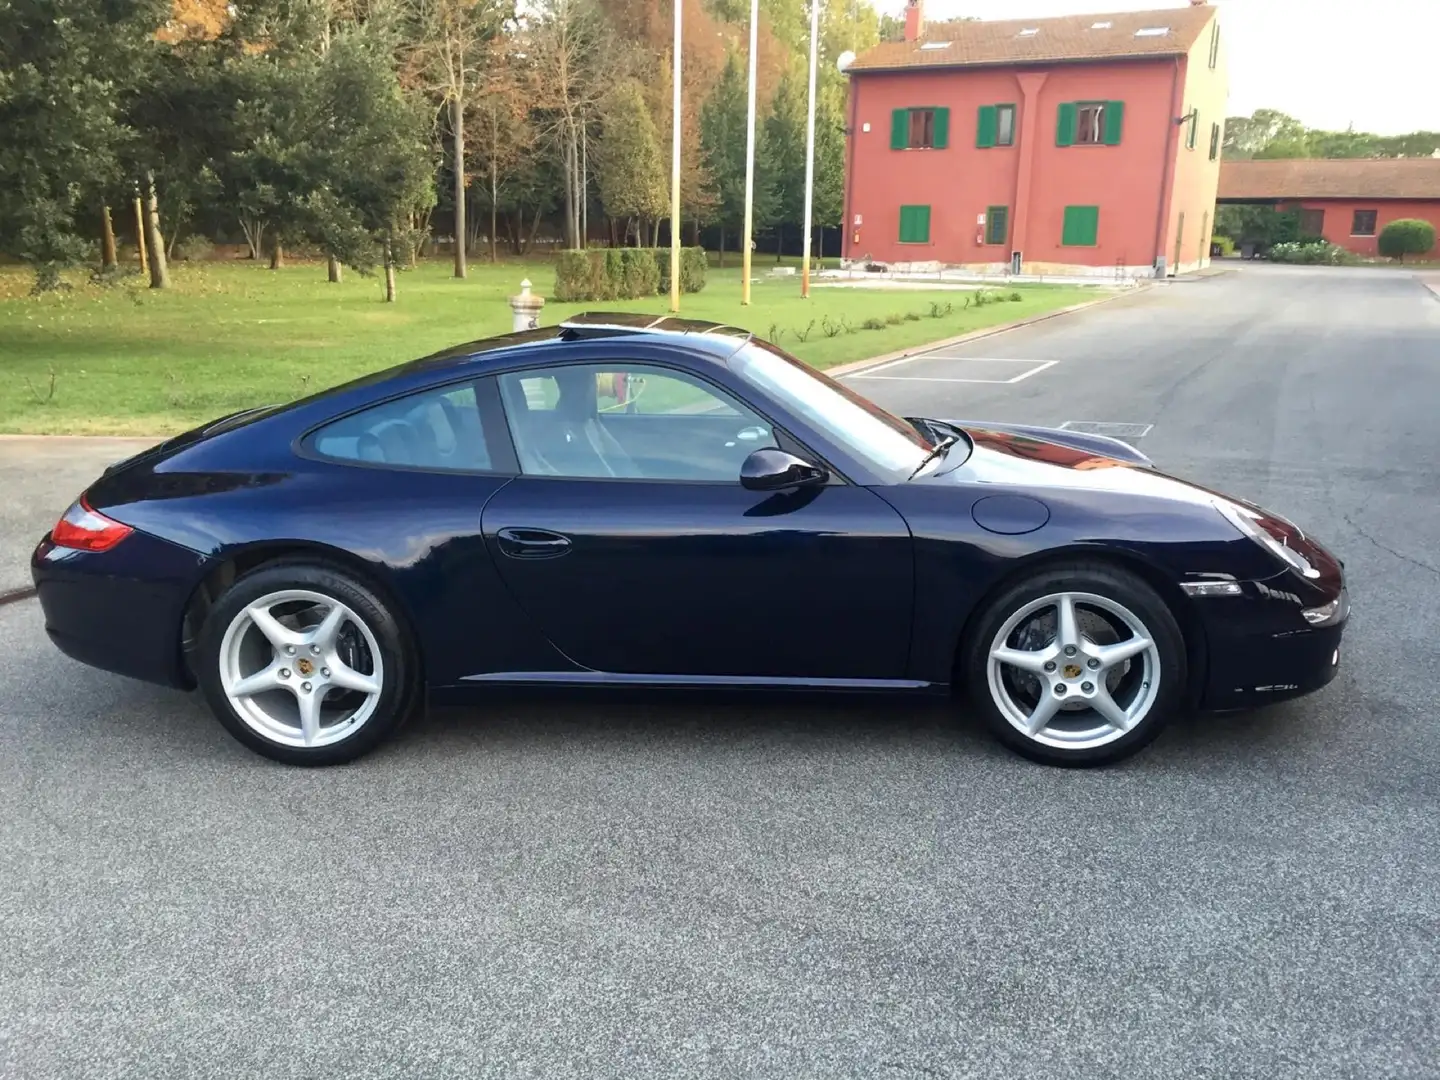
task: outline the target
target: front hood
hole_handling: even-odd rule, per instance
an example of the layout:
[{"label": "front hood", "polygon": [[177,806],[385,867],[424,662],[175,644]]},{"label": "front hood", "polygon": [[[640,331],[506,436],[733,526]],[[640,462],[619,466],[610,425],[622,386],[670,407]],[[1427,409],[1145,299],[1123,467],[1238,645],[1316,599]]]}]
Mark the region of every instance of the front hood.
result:
[{"label": "front hood", "polygon": [[1158,471],[1148,457],[1122,441],[1104,436],[1031,426],[982,422],[944,421],[963,432],[973,445],[972,453],[956,466],[933,474],[936,481],[995,483],[1039,489],[1106,491],[1181,500],[1197,504],[1210,504],[1217,493]]}]

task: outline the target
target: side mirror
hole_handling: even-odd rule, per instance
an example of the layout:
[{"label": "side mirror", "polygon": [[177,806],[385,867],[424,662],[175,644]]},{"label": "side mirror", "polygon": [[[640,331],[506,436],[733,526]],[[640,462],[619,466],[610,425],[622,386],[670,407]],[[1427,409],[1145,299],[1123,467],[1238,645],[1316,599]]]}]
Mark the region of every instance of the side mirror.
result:
[{"label": "side mirror", "polygon": [[743,488],[754,491],[772,491],[823,484],[828,478],[826,470],[819,466],[780,449],[767,448],[753,451],[741,466],[740,478]]}]

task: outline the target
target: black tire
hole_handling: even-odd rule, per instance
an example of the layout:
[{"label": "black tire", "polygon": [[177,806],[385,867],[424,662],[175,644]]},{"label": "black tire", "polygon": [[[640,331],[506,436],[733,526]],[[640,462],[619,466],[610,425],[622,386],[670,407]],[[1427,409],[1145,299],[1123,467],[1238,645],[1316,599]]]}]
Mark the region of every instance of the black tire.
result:
[{"label": "black tire", "polygon": [[[1182,706],[1188,677],[1185,644],[1181,630],[1168,604],[1144,580],[1112,564],[1087,561],[1064,564],[1053,564],[1012,585],[993,599],[972,623],[961,646],[960,671],[967,695],[992,733],[1008,748],[1034,761],[1057,766],[1082,767],[1106,765],[1130,757],[1153,741]],[[1011,724],[992,695],[987,671],[991,644],[1009,618],[1029,603],[1062,591],[1091,593],[1123,605],[1143,623],[1159,655],[1160,678],[1154,701],[1143,718],[1121,737],[1103,745],[1086,748],[1062,748],[1035,741]]]},{"label": "black tire", "polygon": [[[407,720],[423,699],[417,651],[406,629],[389,606],[372,588],[331,564],[309,561],[288,561],[266,564],[242,576],[221,596],[208,613],[192,660],[197,681],[212,711],[231,735],[254,752],[285,764],[314,767],[342,764],[359,758],[393,735]],[[374,711],[353,734],[329,745],[310,747],[291,746],[268,739],[249,725],[234,708],[222,684],[220,650],[228,627],[245,607],[268,594],[291,589],[304,589],[340,601],[366,623],[379,648],[385,676]]]}]

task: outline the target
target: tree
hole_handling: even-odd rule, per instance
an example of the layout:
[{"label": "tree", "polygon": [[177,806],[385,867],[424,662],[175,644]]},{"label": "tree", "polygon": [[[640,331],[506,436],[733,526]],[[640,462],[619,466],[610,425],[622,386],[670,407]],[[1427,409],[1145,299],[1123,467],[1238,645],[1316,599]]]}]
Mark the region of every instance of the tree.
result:
[{"label": "tree", "polygon": [[528,64],[510,48],[510,38],[500,38],[491,42],[490,53],[471,118],[467,141],[475,150],[478,164],[489,180],[483,197],[491,216],[488,230],[490,262],[497,262],[497,240],[502,189],[508,194],[527,159],[534,151],[535,133],[529,117],[530,73]]},{"label": "tree", "polygon": [[[668,205],[668,180],[658,144],[655,125],[646,106],[641,85],[633,78],[619,83],[601,102],[602,138],[597,155],[597,176],[600,198],[607,214],[637,225],[664,216]],[[626,241],[631,229],[627,223]],[[637,236],[643,236],[643,230],[637,229]]]},{"label": "tree", "polygon": [[[786,223],[803,223],[806,173],[806,127],[805,104],[795,92],[792,82],[788,75],[781,79],[771,104],[771,110],[764,122],[763,156],[757,145],[757,187],[764,187],[770,196],[764,203],[767,213],[764,218],[757,217],[757,224],[770,225],[777,229],[776,262],[780,261]],[[758,178],[763,164],[763,178]]]},{"label": "tree", "polygon": [[[1231,117],[1226,119],[1223,146],[1224,156],[1232,160],[1257,157],[1274,143],[1296,147],[1303,147],[1306,131],[1302,123],[1289,115],[1270,109],[1258,109],[1249,117]],[[1307,151],[1298,156],[1310,156]]]},{"label": "tree", "polygon": [[121,178],[121,152],[133,133],[124,122],[123,111],[168,10],[162,0],[136,0],[126,4],[97,3],[92,0],[29,0],[0,5],[0,192],[0,251],[19,258],[36,269],[36,289],[58,287],[60,268],[86,259],[92,251],[91,234],[101,216],[105,192],[114,189]]},{"label": "tree", "polygon": [[1434,225],[1427,221],[1416,219],[1398,219],[1387,224],[1378,236],[1378,249],[1380,254],[1403,262],[1406,255],[1426,255],[1434,248],[1436,240],[1436,230]]},{"label": "tree", "polygon": [[454,277],[466,278],[466,199],[465,110],[482,85],[482,64],[487,57],[489,41],[499,32],[503,12],[490,0],[408,0],[408,26],[412,67],[425,89],[440,99],[447,116],[452,145],[451,162],[454,175]]},{"label": "tree", "polygon": [[[733,52],[725,64],[715,88],[705,103],[701,118],[701,141],[703,157],[715,192],[715,220],[720,227],[720,259],[723,266],[726,229],[740,230],[744,215],[747,87],[739,58]],[[768,154],[763,126],[757,129],[756,166],[753,216],[755,221],[763,223],[773,219],[773,199],[764,179],[773,171],[762,166]]]}]

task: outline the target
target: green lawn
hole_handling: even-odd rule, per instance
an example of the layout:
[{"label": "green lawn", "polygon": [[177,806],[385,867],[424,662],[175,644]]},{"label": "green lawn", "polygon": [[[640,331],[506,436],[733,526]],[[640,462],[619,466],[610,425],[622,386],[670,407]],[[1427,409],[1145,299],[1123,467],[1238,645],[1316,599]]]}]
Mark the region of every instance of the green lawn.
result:
[{"label": "green lawn", "polygon": [[[449,345],[508,331],[511,314],[504,300],[527,275],[541,295],[552,291],[553,271],[547,262],[475,264],[467,281],[451,279],[448,262],[436,260],[400,275],[398,304],[384,305],[378,280],[347,272],[344,284],[327,284],[323,265],[297,264],[277,272],[244,263],[179,264],[172,269],[174,287],[167,292],[150,291],[137,276],[113,287],[94,286],[77,273],[70,291],[30,297],[30,274],[17,267],[0,268],[0,433],[162,434],[175,432],[248,405],[283,401]],[[745,326],[821,368],[943,338],[1104,295],[1094,288],[1033,286],[1019,288],[1021,300],[966,307],[968,292],[815,288],[810,301],[800,299],[798,278],[754,282],[750,307],[741,307],[739,268],[712,269],[705,291],[682,297],[682,315]],[[668,297],[643,300],[545,307],[541,322],[548,325],[586,307],[665,312]],[[867,318],[901,320],[880,330],[857,329]],[[826,336],[826,320],[834,330],[843,322],[857,330]],[[761,276],[774,264],[761,258],[754,269]],[[934,304],[953,310],[932,318]]]}]

